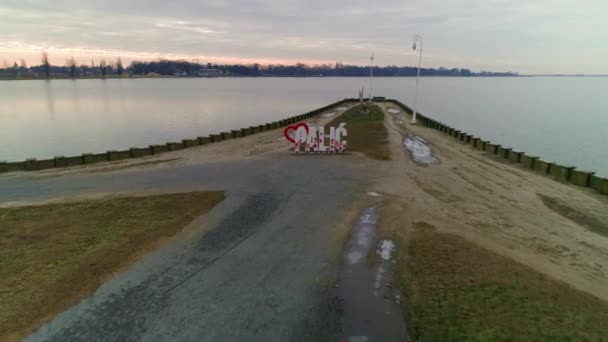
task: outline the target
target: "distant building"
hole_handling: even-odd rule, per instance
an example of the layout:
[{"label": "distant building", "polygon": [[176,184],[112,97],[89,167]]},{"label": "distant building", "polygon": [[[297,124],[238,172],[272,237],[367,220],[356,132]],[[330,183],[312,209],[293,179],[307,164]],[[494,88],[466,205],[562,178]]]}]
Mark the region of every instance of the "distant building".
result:
[{"label": "distant building", "polygon": [[216,69],[201,69],[196,73],[201,77],[219,77],[221,74],[220,70]]},{"label": "distant building", "polygon": [[181,77],[188,76],[188,74],[187,73],[182,71],[177,71],[179,72],[175,72],[174,75],[174,76]]}]

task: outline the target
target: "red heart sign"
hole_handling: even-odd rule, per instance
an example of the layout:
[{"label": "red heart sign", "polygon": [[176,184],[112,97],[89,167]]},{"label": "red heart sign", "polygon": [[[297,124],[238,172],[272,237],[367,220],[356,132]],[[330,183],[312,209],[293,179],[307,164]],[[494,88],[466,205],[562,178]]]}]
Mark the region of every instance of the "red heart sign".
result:
[{"label": "red heart sign", "polygon": [[285,128],[284,131],[284,135],[286,139],[293,143],[295,143],[295,140],[290,137],[288,133],[289,133],[290,130],[294,130],[294,133],[300,127],[304,127],[308,136],[309,129],[308,125],[305,123],[300,123],[296,125],[291,125]]}]

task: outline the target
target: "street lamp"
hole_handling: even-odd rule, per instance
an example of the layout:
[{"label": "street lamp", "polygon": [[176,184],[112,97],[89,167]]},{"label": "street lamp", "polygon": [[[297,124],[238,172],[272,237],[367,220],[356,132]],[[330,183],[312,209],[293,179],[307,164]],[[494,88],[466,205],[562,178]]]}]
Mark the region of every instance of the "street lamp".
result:
[{"label": "street lamp", "polygon": [[372,91],[373,73],[373,63],[374,57],[373,50],[371,55],[370,62],[370,82],[369,99],[370,104],[372,100]]},{"label": "street lamp", "polygon": [[414,103],[414,107],[412,119],[411,123],[414,124],[416,123],[417,105],[418,95],[419,89],[419,85],[420,69],[422,56],[423,44],[423,40],[421,36],[417,34],[413,37],[413,45],[412,47],[414,51],[417,49],[417,44],[419,41],[420,48],[418,65],[416,83],[416,89]]}]

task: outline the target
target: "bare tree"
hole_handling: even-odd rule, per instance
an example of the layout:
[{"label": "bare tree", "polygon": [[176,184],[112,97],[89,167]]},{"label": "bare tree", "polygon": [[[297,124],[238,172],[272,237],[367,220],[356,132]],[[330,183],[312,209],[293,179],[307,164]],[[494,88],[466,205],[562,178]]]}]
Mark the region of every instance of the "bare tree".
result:
[{"label": "bare tree", "polygon": [[67,66],[69,67],[70,71],[70,76],[73,78],[75,78],[77,73],[77,63],[73,56],[71,56],[70,59],[67,60]]},{"label": "bare tree", "polygon": [[42,65],[47,79],[50,79],[50,63],[48,58],[48,54],[44,51],[43,50],[41,57]]},{"label": "bare tree", "polygon": [[19,79],[20,77],[20,70],[18,65],[16,61],[15,61],[12,66],[13,71],[16,78]]},{"label": "bare tree", "polygon": [[123,72],[124,72],[124,68],[120,57],[118,57],[116,64],[116,70],[117,74],[119,77],[122,76]]},{"label": "bare tree", "polygon": [[27,64],[25,60],[26,59],[21,59],[20,63],[20,67],[25,70],[27,69]]},{"label": "bare tree", "polygon": [[101,59],[100,62],[99,66],[102,77],[105,78],[107,71],[107,64],[105,60],[106,59]]}]

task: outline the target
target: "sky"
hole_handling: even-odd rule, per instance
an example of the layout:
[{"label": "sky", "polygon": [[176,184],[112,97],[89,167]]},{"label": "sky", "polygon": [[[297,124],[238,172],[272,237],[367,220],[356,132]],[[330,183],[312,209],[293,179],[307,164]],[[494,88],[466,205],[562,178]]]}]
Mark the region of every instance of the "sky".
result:
[{"label": "sky", "polygon": [[0,63],[6,61],[11,64],[24,58],[29,65],[40,64],[40,51],[48,51],[51,63],[63,65],[71,55],[82,65],[102,58],[113,60],[120,56],[125,61],[161,58],[196,60],[200,62],[282,64],[304,63],[315,64],[342,62],[346,64],[368,64],[373,49],[377,65],[417,65],[417,52],[412,51],[412,36],[417,33],[423,37],[423,67],[469,68],[474,71],[513,71],[525,74],[608,74],[608,0],[336,0],[224,0],[52,0],[26,1],[0,0]]}]

